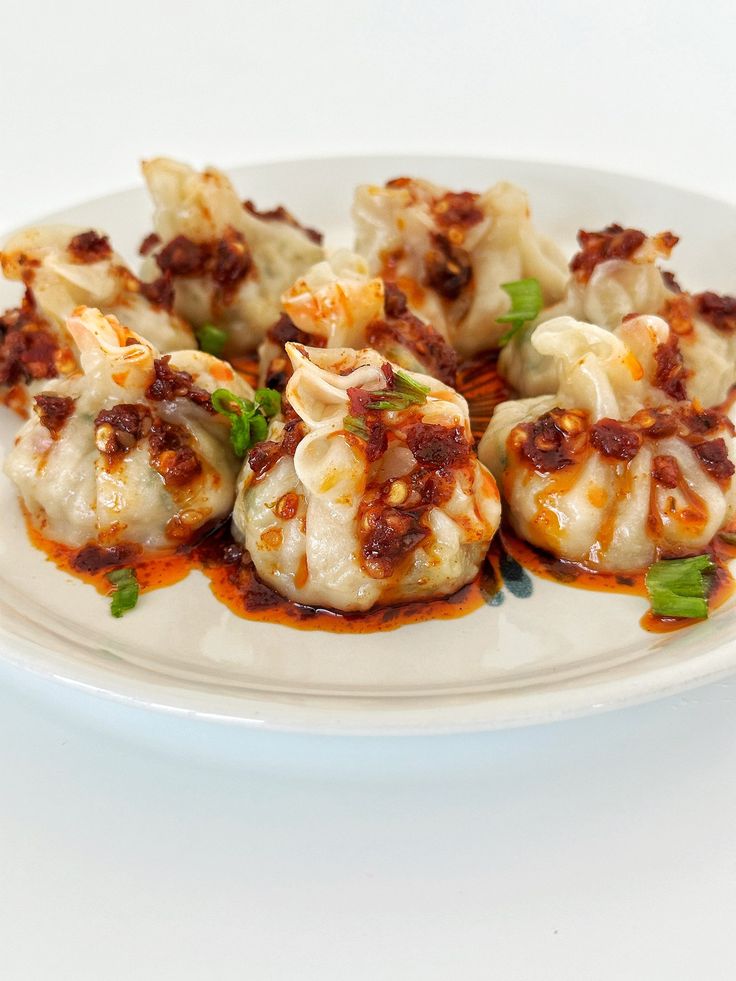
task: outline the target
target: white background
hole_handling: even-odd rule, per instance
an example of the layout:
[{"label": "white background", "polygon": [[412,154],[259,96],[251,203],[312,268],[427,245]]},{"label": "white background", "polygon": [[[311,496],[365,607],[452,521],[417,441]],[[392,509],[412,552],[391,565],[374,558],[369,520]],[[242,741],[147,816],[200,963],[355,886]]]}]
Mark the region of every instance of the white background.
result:
[{"label": "white background", "polygon": [[[10,979],[392,979],[579,979],[643,981],[734,978],[732,937],[736,900],[736,682],[623,712],[526,731],[426,740],[330,740],[220,730],[93,701],[0,666],[0,977]],[[225,3],[3,3],[0,228],[137,181],[137,158],[158,152],[221,165],[304,155],[416,150],[549,159],[616,169],[700,189],[736,202],[734,14],[732,3],[630,2],[438,2],[427,0]]]}]

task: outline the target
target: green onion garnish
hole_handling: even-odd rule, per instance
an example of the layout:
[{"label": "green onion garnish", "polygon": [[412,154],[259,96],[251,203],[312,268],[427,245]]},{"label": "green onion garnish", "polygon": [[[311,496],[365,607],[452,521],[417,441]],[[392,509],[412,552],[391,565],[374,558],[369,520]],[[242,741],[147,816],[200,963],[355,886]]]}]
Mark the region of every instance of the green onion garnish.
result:
[{"label": "green onion garnish", "polygon": [[222,353],[228,337],[227,332],[219,328],[212,324],[205,324],[195,333],[201,350],[209,354],[219,357]]},{"label": "green onion garnish", "polygon": [[736,545],[736,533],[727,531],[723,531],[719,533],[719,538],[727,544],[732,545]]},{"label": "green onion garnish", "polygon": [[226,389],[222,388],[212,393],[211,399],[214,410],[230,419],[230,439],[235,454],[242,458],[252,446],[266,438],[268,427],[268,420],[279,412],[281,404],[280,394],[272,389],[265,388],[256,390],[253,401],[242,399]]},{"label": "green onion garnish", "polygon": [[106,577],[115,588],[112,594],[110,611],[114,617],[119,618],[136,606],[139,596],[139,588],[135,570],[130,568],[125,568],[110,571]]},{"label": "green onion garnish", "polygon": [[541,288],[538,280],[534,278],[528,278],[503,284],[500,287],[508,294],[511,300],[511,310],[503,316],[497,318],[498,323],[507,323],[513,325],[499,340],[499,345],[504,346],[523,328],[525,324],[536,319],[542,309],[543,299]]},{"label": "green onion garnish", "polygon": [[343,421],[343,428],[349,433],[367,441],[370,434],[367,426],[364,420],[360,416],[346,415]]},{"label": "green onion garnish", "polygon": [[411,405],[425,405],[430,388],[414,380],[407,374],[399,369],[395,369],[393,373],[393,388],[372,392],[370,400],[366,404],[366,409],[377,410],[387,410],[396,411],[408,408]]},{"label": "green onion garnish", "polygon": [[659,561],[652,565],[646,575],[646,586],[649,593],[653,613],[660,616],[689,618],[704,618],[708,616],[708,597],[712,580],[712,575],[716,567],[709,555],[700,555],[691,558]]}]

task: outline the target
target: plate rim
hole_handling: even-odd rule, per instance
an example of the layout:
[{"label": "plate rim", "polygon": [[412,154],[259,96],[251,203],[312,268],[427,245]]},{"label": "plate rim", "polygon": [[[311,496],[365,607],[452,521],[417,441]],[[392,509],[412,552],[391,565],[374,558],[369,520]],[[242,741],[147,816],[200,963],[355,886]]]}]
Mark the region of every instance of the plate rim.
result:
[{"label": "plate rim", "polygon": [[[147,668],[133,679],[121,679],[107,670],[103,661],[90,670],[88,679],[77,663],[72,673],[49,666],[49,652],[39,644],[15,637],[0,625],[0,660],[14,668],[44,681],[126,707],[152,711],[160,715],[224,725],[233,730],[259,730],[306,735],[376,737],[457,735],[542,725],[632,708],[722,680],[736,673],[734,658],[725,659],[730,643],[722,642],[698,658],[708,663],[697,675],[687,669],[691,662],[653,669],[640,678],[608,679],[568,688],[516,695],[483,693],[461,696],[462,704],[448,706],[449,698],[427,696],[390,698],[351,696],[283,696],[273,692],[258,698],[241,691],[235,696],[220,695],[205,685],[172,688],[172,678]],[[671,676],[673,672],[679,676],[664,684],[659,680],[661,675]],[[105,685],[103,676],[113,679],[111,684]],[[438,712],[452,717],[438,720]],[[203,698],[213,703],[203,708]],[[492,714],[485,711],[493,704]]]},{"label": "plate rim", "polygon": [[[404,157],[431,161],[442,160],[479,164],[491,164],[503,166],[540,166],[559,171],[574,171],[578,173],[616,179],[696,197],[713,204],[736,208],[736,194],[733,200],[673,182],[638,175],[632,171],[609,169],[555,160],[537,159],[525,156],[491,156],[473,153],[454,153],[420,150],[373,153],[350,153],[328,152],[322,155],[279,157],[227,165],[204,164],[203,166],[214,166],[228,175],[255,168],[281,167],[285,165],[318,164],[327,161],[373,161],[378,163]],[[90,205],[141,190],[142,184],[113,188],[109,193],[97,194],[88,198],[76,198],[60,208],[40,215],[34,214],[22,224],[0,231],[0,242],[30,226],[51,220],[56,216],[77,208]]]}]

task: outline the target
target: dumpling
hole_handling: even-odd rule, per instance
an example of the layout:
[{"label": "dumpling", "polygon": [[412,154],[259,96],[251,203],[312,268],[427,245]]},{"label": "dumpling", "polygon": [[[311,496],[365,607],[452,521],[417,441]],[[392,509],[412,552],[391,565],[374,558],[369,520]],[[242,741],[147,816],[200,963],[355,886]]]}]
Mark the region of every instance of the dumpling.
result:
[{"label": "dumpling", "polygon": [[9,279],[22,282],[31,292],[35,304],[46,320],[53,324],[61,343],[68,347],[70,342],[64,326],[67,317],[79,306],[93,307],[120,320],[162,352],[195,347],[195,338],[189,325],[172,312],[173,292],[168,289],[141,283],[111,246],[108,237],[96,231],[62,225],[26,228],[7,242],[0,256],[4,275]]},{"label": "dumpling", "polygon": [[598,232],[580,231],[577,238],[581,248],[570,261],[571,277],[565,297],[557,306],[549,309],[546,319],[566,314],[613,331],[629,313],[656,314],[660,312],[672,288],[673,278],[664,276],[658,260],[669,258],[679,239],[670,232],[663,232],[651,237],[639,230],[614,224]]},{"label": "dumpling", "polygon": [[736,505],[734,428],[728,417],[715,410],[705,410],[683,398],[682,362],[666,353],[676,351],[668,324],[658,317],[642,316],[626,320],[614,333],[562,316],[536,327],[530,342],[539,354],[551,358],[558,376],[554,394],[499,404],[479,448],[479,456],[500,482],[512,525],[521,537],[561,558],[576,561],[598,571],[629,573],[644,569],[659,558],[699,554],[733,515]]},{"label": "dumpling", "polygon": [[199,533],[226,519],[233,506],[239,462],[230,446],[228,420],[213,411],[210,394],[221,386],[244,398],[252,398],[252,390],[224,363],[201,351],[184,351],[162,356],[149,343],[111,317],[89,308],[78,308],[66,324],[79,349],[82,371],[50,384],[35,399],[35,415],[24,424],[5,463],[6,474],[14,481],[33,524],[48,539],[74,548],[128,546],[165,551],[196,538]]},{"label": "dumpling", "polygon": [[175,309],[197,328],[211,323],[225,330],[229,337],[224,351],[230,356],[257,349],[267,330],[280,316],[280,296],[300,275],[324,257],[320,234],[301,227],[283,207],[271,212],[259,213],[250,202],[242,203],[227,176],[211,167],[201,172],[163,157],[143,162],[142,170],[155,206],[154,220],[155,236],[146,240],[148,257],[143,268],[145,277],[174,283]]},{"label": "dumpling", "polygon": [[688,373],[686,385],[689,396],[707,406],[718,406],[725,402],[736,381],[736,297],[708,291],[692,295],[683,291],[668,296],[661,314],[677,336],[679,348]]},{"label": "dumpling", "polygon": [[572,259],[570,280],[565,297],[557,304],[544,310],[533,325],[517,333],[500,354],[499,370],[521,395],[535,395],[555,391],[556,371],[552,360],[541,355],[530,340],[535,325],[563,314],[613,331],[630,314],[656,314],[666,320],[676,335],[687,373],[686,386],[688,396],[708,406],[721,404],[736,381],[736,299],[709,292],[692,295],[682,291],[671,273],[661,269],[660,261],[669,257],[678,240],[670,231],[651,237],[636,229],[612,225],[599,232],[580,231],[578,238],[581,248]]},{"label": "dumpling", "polygon": [[363,348],[369,347],[380,352],[389,360],[406,369],[428,374],[450,386],[454,385],[457,360],[454,350],[437,331],[410,312],[404,295],[396,285],[370,276],[364,258],[347,250],[339,250],[330,259],[317,263],[282,296],[283,317],[270,328],[259,352],[263,378],[269,386],[283,389],[290,372],[290,363],[284,348],[285,342],[294,341],[313,346]]},{"label": "dumpling", "polygon": [[533,276],[540,283],[545,304],[553,304],[563,296],[567,280],[566,261],[557,246],[533,227],[526,193],[513,185],[502,181],[483,193],[453,192],[422,180],[402,178],[388,182],[385,187],[361,186],[356,190],[353,213],[356,230],[356,250],[367,258],[371,273],[397,284],[407,296],[412,310],[437,328],[463,357],[495,346],[509,327],[496,319],[508,312],[511,300],[501,285]]},{"label": "dumpling", "polygon": [[271,424],[269,439],[252,449],[242,474],[234,515],[234,534],[244,542],[260,578],[291,601],[348,611],[448,595],[475,578],[500,519],[500,504],[494,480],[473,454],[467,406],[462,396],[428,376],[402,371],[372,350],[309,348],[289,342],[286,349],[295,370],[287,385],[283,419]]},{"label": "dumpling", "polygon": [[0,400],[23,416],[27,416],[30,409],[31,397],[45,386],[49,380],[67,375],[77,369],[77,359],[73,343],[67,332],[45,318],[38,309],[32,291],[26,290],[20,306],[6,311],[0,317]]},{"label": "dumpling", "polygon": [[502,350],[499,359],[499,370],[519,394],[530,396],[554,391],[557,376],[553,359],[541,356],[530,341],[532,331],[536,325],[559,316],[567,315],[612,331],[631,313],[661,314],[672,289],[673,280],[664,278],[657,260],[669,257],[678,240],[670,231],[649,238],[642,231],[613,224],[598,232],[580,231],[577,238],[581,248],[570,261],[570,277],[564,297],[557,303],[545,308],[533,324],[517,333]]}]

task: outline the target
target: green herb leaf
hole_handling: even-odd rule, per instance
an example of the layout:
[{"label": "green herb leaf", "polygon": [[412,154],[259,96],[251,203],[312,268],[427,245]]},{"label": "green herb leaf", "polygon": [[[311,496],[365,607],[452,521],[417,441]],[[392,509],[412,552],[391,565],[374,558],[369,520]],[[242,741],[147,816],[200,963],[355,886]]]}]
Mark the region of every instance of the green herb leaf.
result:
[{"label": "green herb leaf", "polygon": [[542,309],[543,299],[541,288],[538,280],[533,277],[500,285],[502,289],[508,294],[511,300],[511,310],[503,316],[497,318],[498,323],[507,323],[513,325],[499,340],[499,345],[504,346],[523,328],[525,324],[536,319]]},{"label": "green herb leaf", "polygon": [[215,389],[211,396],[212,406],[218,413],[229,416],[237,415],[247,403],[225,388]]},{"label": "green herb leaf", "polygon": [[424,404],[430,391],[430,387],[416,381],[409,375],[400,369],[394,370],[394,384],[395,390],[400,392],[405,395],[411,396],[415,399],[417,404]]},{"label": "green herb leaf", "polygon": [[111,614],[118,619],[136,606],[139,596],[139,587],[135,570],[130,568],[112,570],[106,577],[115,588],[112,594],[111,603]]},{"label": "green herb leaf", "polygon": [[394,388],[390,390],[386,389],[374,391],[366,405],[366,409],[399,411],[407,408],[412,405],[421,405],[426,403],[430,388],[416,381],[400,369],[396,369],[393,374],[394,382]]},{"label": "green herb leaf", "polygon": [[252,446],[266,439],[268,429],[268,420],[260,413],[255,413],[250,420],[250,441]]},{"label": "green herb leaf", "polygon": [[209,354],[219,357],[222,353],[228,337],[227,332],[219,328],[212,324],[205,324],[195,333],[201,350]]},{"label": "green herb leaf", "polygon": [[687,618],[704,618],[708,616],[708,597],[714,572],[716,567],[709,555],[701,555],[692,558],[660,561],[651,566],[646,575],[646,585],[650,598],[652,610],[656,615]]},{"label": "green herb leaf", "polygon": [[281,407],[281,397],[278,391],[267,388],[261,388],[255,391],[255,401],[266,418],[271,418],[279,412]]},{"label": "green herb leaf", "polygon": [[218,389],[212,393],[211,399],[214,410],[230,419],[230,440],[234,451],[238,457],[243,457],[252,446],[266,438],[268,427],[268,419],[280,412],[281,398],[278,392],[265,388],[256,390],[254,401],[242,399],[226,389]]},{"label": "green herb leaf", "polygon": [[343,419],[343,427],[347,432],[367,441],[370,434],[367,426],[364,420],[360,417],[348,415]]},{"label": "green herb leaf", "polygon": [[252,437],[251,432],[251,417],[243,415],[231,418],[231,425],[230,436],[231,444],[236,456],[243,458],[250,448],[254,445],[255,441]]}]

